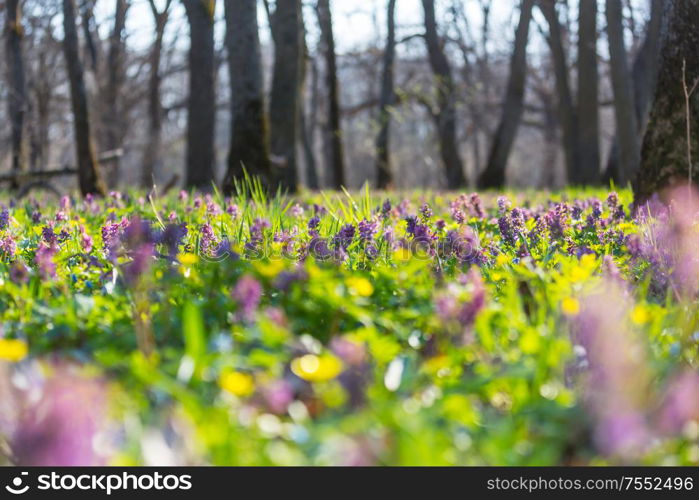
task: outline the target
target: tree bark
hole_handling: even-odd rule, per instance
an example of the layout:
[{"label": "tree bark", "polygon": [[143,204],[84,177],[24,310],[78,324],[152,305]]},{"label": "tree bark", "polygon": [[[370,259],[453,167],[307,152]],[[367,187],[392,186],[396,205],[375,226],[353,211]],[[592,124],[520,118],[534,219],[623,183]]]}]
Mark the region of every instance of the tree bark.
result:
[{"label": "tree bark", "polygon": [[465,186],[467,182],[464,173],[463,164],[459,153],[456,136],[456,103],[455,88],[448,59],[445,54],[437,29],[434,0],[422,0],[424,14],[425,36],[429,60],[435,79],[437,103],[437,110],[435,116],[437,123],[440,152],[445,170],[448,185],[449,189],[457,189]]},{"label": "tree bark", "polygon": [[[125,79],[124,61],[125,57],[125,29],[127,14],[130,4],[130,0],[115,0],[115,10],[114,25],[110,38],[107,59],[107,79],[104,92],[104,114],[102,118],[103,140],[100,145],[103,151],[112,151],[120,148],[122,144],[125,126],[125,119],[123,115],[122,98],[123,86]],[[119,179],[119,160],[117,159],[109,168],[107,177],[109,186],[116,186]]]},{"label": "tree bark", "polygon": [[[637,119],[637,133],[639,144],[643,142],[643,136],[647,127],[650,110],[657,84],[659,56],[660,50],[660,32],[664,17],[663,0],[650,0],[651,15],[646,28],[644,41],[637,53],[632,68],[632,77],[634,88],[634,103]],[[619,150],[618,137],[615,131],[610,150],[608,159],[603,178],[603,182],[607,184],[611,181],[619,182]]]},{"label": "tree bark", "polygon": [[637,134],[637,117],[634,105],[632,76],[629,67],[624,41],[623,17],[621,0],[606,0],[607,32],[609,43],[611,77],[614,96],[614,106],[619,146],[619,182],[624,185],[631,180],[637,171],[640,161],[640,152]]},{"label": "tree bark", "polygon": [[699,148],[699,135],[696,131],[699,124],[699,92],[695,91],[690,97],[687,109],[683,82],[690,91],[699,78],[699,0],[668,0],[662,4],[667,17],[661,28],[661,49],[656,93],[642,147],[641,165],[634,183],[635,206],[645,201],[654,193],[670,185],[677,183],[696,182],[692,156]]},{"label": "tree bark", "polygon": [[577,98],[579,145],[579,168],[571,182],[578,185],[585,185],[598,184],[600,177],[599,103],[599,78],[597,44],[597,18],[598,12],[596,0],[579,2],[578,72],[578,94]]},{"label": "tree bark", "polygon": [[326,147],[331,176],[331,187],[339,189],[346,184],[343,152],[339,94],[336,57],[330,0],[317,0],[317,11],[318,21],[321,32],[321,44],[325,61],[325,83],[328,102],[328,109],[326,139]]},{"label": "tree bark", "polygon": [[387,189],[393,186],[393,173],[390,160],[390,133],[391,107],[395,101],[394,78],[395,44],[395,12],[396,0],[388,0],[387,7],[387,37],[383,57],[383,64],[378,119],[379,130],[376,141],[376,167],[378,175],[377,184],[378,189]]},{"label": "tree bark", "polygon": [[532,15],[534,0],[522,0],[519,23],[515,34],[514,47],[510,62],[510,71],[506,93],[502,108],[501,118],[493,140],[486,168],[479,177],[478,184],[480,188],[499,188],[504,186],[507,163],[514,143],[524,107],[523,102],[524,98],[527,68],[527,62],[526,57],[529,31]]},{"label": "tree bark", "polygon": [[256,0],[225,0],[226,42],[228,53],[229,77],[231,93],[231,141],[228,159],[228,168],[223,185],[224,192],[229,195],[234,189],[236,179],[242,181],[245,169],[250,175],[257,176],[266,185],[269,181],[270,170],[268,130],[265,115],[261,53],[258,29]]},{"label": "tree bark", "polygon": [[272,33],[275,46],[274,64],[270,102],[270,120],[271,152],[275,159],[272,170],[274,183],[291,192],[295,192],[298,186],[296,145],[299,140],[301,69],[303,55],[301,37],[303,36],[300,0],[285,0],[277,3],[276,9],[271,17]]},{"label": "tree bark", "polygon": [[569,182],[577,178],[579,167],[577,115],[569,82],[569,72],[563,42],[563,30],[556,9],[556,0],[539,0],[539,7],[547,22],[549,29],[547,40],[551,53],[555,76],[558,101],[559,118],[562,130],[563,147],[565,156],[566,171]]},{"label": "tree bark", "polygon": [[[18,174],[27,168],[28,152],[26,135],[27,125],[27,112],[28,104],[25,68],[22,50],[22,41],[24,34],[22,23],[22,12],[20,0],[8,0],[6,6],[5,47],[8,90],[8,112],[11,128],[11,171]],[[14,189],[18,187],[17,182],[12,182],[9,188]]]},{"label": "tree bark", "polygon": [[165,28],[169,19],[169,9],[173,0],[168,0],[160,12],[154,0],[148,0],[152,12],[155,26],[155,36],[149,57],[148,110],[148,130],[149,138],[145,148],[143,166],[141,173],[141,186],[146,189],[152,187],[162,167],[162,124],[163,114],[161,94],[161,86],[162,78],[160,69]]},{"label": "tree bark", "polygon": [[106,191],[104,183],[101,177],[98,163],[95,156],[91,133],[91,126],[87,94],[85,86],[83,66],[79,54],[79,45],[75,17],[75,9],[74,0],[63,0],[64,51],[66,60],[69,80],[75,132],[76,156],[80,189],[83,195],[92,194],[104,195]]},{"label": "tree bark", "polygon": [[207,191],[211,190],[215,179],[215,122],[216,114],[215,91],[215,80],[216,70],[214,44],[214,17],[216,0],[183,0],[190,28],[188,117],[187,130],[186,176],[186,186]]}]

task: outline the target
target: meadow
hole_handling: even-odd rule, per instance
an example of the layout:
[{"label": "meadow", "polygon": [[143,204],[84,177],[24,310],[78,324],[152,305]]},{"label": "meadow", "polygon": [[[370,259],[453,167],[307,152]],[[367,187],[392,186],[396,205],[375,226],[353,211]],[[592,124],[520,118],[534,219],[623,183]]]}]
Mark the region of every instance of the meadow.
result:
[{"label": "meadow", "polygon": [[246,182],[231,199],[218,194],[113,192],[106,198],[39,197],[0,203],[0,462],[39,465],[113,464],[320,465],[484,465],[699,464],[699,328],[698,195],[677,196],[669,208],[656,200],[630,211],[630,191],[579,190],[469,194],[453,192],[373,193],[369,191],[267,197],[255,182]]}]

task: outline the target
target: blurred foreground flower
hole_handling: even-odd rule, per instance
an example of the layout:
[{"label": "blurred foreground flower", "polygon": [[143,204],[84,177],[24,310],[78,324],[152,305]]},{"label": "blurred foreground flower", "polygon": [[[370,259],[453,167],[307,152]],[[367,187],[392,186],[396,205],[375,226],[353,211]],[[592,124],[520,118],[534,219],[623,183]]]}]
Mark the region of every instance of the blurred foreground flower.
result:
[{"label": "blurred foreground flower", "polygon": [[97,446],[100,434],[106,427],[107,392],[104,384],[100,381],[79,376],[64,369],[56,369],[48,380],[26,380],[26,387],[15,388],[10,395],[3,394],[3,398],[8,396],[13,399],[15,422],[3,422],[10,428],[7,434],[13,460],[17,465],[40,466],[84,466],[105,465],[107,457],[98,451]]},{"label": "blurred foreground flower", "polygon": [[28,353],[28,345],[23,341],[15,339],[6,339],[0,338],[0,360],[3,360],[12,362],[16,362],[20,361],[26,357]]},{"label": "blurred foreground flower", "polygon": [[589,370],[586,375],[586,401],[596,421],[595,440],[598,447],[605,454],[629,460],[640,456],[649,443],[652,434],[647,421],[648,396],[650,388],[643,347],[629,328],[628,311],[632,309],[628,296],[613,282],[606,282],[600,291],[583,299],[577,315],[571,314],[573,308],[568,306],[570,316],[574,316],[573,324],[574,340],[586,353]]},{"label": "blurred foreground flower", "polygon": [[222,374],[219,380],[219,385],[226,391],[238,397],[245,397],[251,395],[255,389],[255,385],[253,376],[249,374],[235,371],[227,371]]},{"label": "blurred foreground flower", "polygon": [[291,364],[291,371],[301,379],[311,382],[319,382],[333,379],[339,375],[343,368],[343,363],[335,356],[328,354],[317,356],[310,353],[299,358],[294,359]]}]

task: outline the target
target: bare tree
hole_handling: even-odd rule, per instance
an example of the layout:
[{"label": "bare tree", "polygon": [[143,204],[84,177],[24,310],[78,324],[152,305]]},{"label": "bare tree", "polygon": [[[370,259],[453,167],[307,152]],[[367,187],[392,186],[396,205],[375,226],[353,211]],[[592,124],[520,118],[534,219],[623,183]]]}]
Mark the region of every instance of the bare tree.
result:
[{"label": "bare tree", "polygon": [[646,200],[655,192],[673,183],[690,181],[695,182],[692,159],[699,145],[699,136],[691,131],[699,122],[699,95],[695,87],[699,79],[699,0],[669,0],[662,3],[667,21],[661,29],[661,49],[657,88],[648,126],[643,140],[641,164],[634,186],[635,200],[637,204]]},{"label": "bare tree", "polygon": [[[637,119],[637,133],[639,144],[642,142],[648,120],[657,82],[660,47],[660,33],[664,17],[663,0],[650,0],[650,18],[647,24],[644,40],[634,59],[632,70],[632,79],[634,87],[634,103]],[[603,178],[604,183],[609,183],[610,179],[619,182],[619,148],[618,137],[615,131],[610,150],[608,160]]]},{"label": "bare tree", "polygon": [[97,0],[80,0],[79,7],[80,14],[82,21],[81,25],[83,30],[83,34],[85,42],[85,56],[88,61],[88,68],[97,75],[101,57],[101,45],[99,42],[99,35],[94,15],[94,11]]},{"label": "bare tree", "polygon": [[141,185],[145,188],[152,186],[155,179],[161,169],[163,111],[162,107],[161,88],[162,77],[161,70],[161,64],[164,34],[169,18],[169,12],[173,0],[167,0],[162,10],[159,10],[154,0],[148,0],[154,20],[155,35],[149,56],[148,112],[148,125],[149,137],[146,144],[141,175]]},{"label": "bare tree", "polygon": [[597,46],[597,18],[598,12],[596,0],[579,2],[578,57],[578,93],[577,100],[579,144],[579,166],[570,182],[576,184],[587,185],[599,182],[600,174],[600,166],[599,91],[599,76]]},{"label": "bare tree", "polygon": [[624,33],[622,7],[621,0],[606,0],[607,34],[609,43],[611,76],[614,95],[614,106],[619,146],[619,171],[618,182],[625,184],[631,180],[636,172],[640,163],[640,150],[638,144],[637,116],[634,106],[632,74],[629,67],[627,53],[624,42]]},{"label": "bare tree", "polygon": [[[5,46],[5,51],[7,63],[8,103],[8,111],[11,128],[11,168],[14,173],[19,173],[27,168],[27,160],[26,119],[28,103],[25,70],[22,47],[22,41],[24,34],[24,29],[22,23],[22,10],[20,0],[8,0],[6,5]],[[16,180],[11,183],[11,188],[17,188]]]},{"label": "bare tree", "polygon": [[526,57],[529,31],[532,15],[534,0],[522,0],[521,5],[519,22],[516,30],[513,51],[510,63],[510,73],[500,121],[492,143],[488,163],[485,170],[481,174],[478,181],[479,188],[495,188],[502,187],[505,183],[505,174],[507,164],[515,139],[524,108],[524,101],[527,67]]},{"label": "bare tree", "polygon": [[257,17],[257,0],[225,0],[226,34],[231,92],[231,110],[232,130],[227,172],[223,184],[224,192],[229,193],[234,189],[236,179],[242,179],[244,170],[251,174],[259,177],[267,184],[270,171],[269,152],[269,143],[264,103],[262,69]]},{"label": "bare tree", "polygon": [[396,37],[395,32],[395,14],[396,0],[387,0],[387,36],[383,56],[383,63],[378,121],[379,131],[376,141],[376,167],[378,175],[377,188],[386,189],[391,187],[393,183],[393,174],[390,159],[390,131],[391,109],[395,99],[394,78],[394,68]]},{"label": "bare tree", "polygon": [[563,40],[563,29],[556,8],[556,0],[538,0],[539,7],[547,22],[549,29],[547,40],[551,53],[554,70],[558,100],[559,119],[562,130],[563,147],[565,155],[566,170],[569,182],[577,178],[579,166],[577,121],[577,115],[570,86],[568,65]]},{"label": "bare tree", "polygon": [[79,185],[83,195],[92,194],[104,195],[106,191],[100,172],[99,165],[96,159],[92,139],[88,100],[84,79],[83,67],[79,54],[79,45],[75,17],[75,9],[74,0],[63,0],[64,50],[70,84],[70,89],[75,133],[76,157],[78,168]]},{"label": "bare tree", "polygon": [[300,97],[303,57],[301,37],[304,36],[300,0],[277,1],[274,13],[269,16],[275,48],[274,62],[270,103],[270,118],[271,152],[275,159],[272,172],[275,183],[292,192],[296,190],[298,182],[296,146],[300,136]]},{"label": "bare tree", "polygon": [[317,0],[317,11],[318,21],[321,33],[321,42],[325,63],[325,83],[328,102],[327,130],[325,135],[326,139],[325,143],[331,176],[331,187],[338,189],[345,184],[345,170],[343,157],[342,134],[340,119],[340,108],[336,57],[330,0]]},{"label": "bare tree", "polygon": [[211,190],[215,175],[215,148],[214,150],[216,112],[215,89],[216,64],[215,60],[214,19],[216,0],[183,0],[190,28],[188,117],[187,130],[186,185],[205,190]]},{"label": "bare tree", "polygon": [[[121,147],[125,128],[125,120],[122,103],[123,97],[123,87],[125,76],[124,62],[125,58],[125,33],[127,14],[130,4],[130,0],[115,0],[114,26],[110,37],[108,54],[107,58],[106,79],[103,98],[104,102],[103,108],[104,114],[102,118],[103,138],[100,145],[103,150],[111,151]],[[109,186],[116,186],[119,178],[119,163],[118,158],[108,171]]]},{"label": "bare tree", "polygon": [[457,144],[456,133],[456,102],[455,87],[449,62],[443,49],[443,45],[437,30],[434,0],[422,0],[424,14],[425,38],[430,65],[434,74],[437,100],[434,118],[437,122],[439,146],[449,188],[454,189],[467,185],[464,171]]},{"label": "bare tree", "polygon": [[[320,187],[318,175],[316,158],[314,149],[317,118],[317,108],[319,88],[318,87],[318,71],[317,64],[314,57],[310,54],[305,34],[306,30],[304,20],[302,16],[303,34],[301,38],[304,54],[301,72],[302,89],[299,94],[301,99],[299,117],[299,126],[302,139],[306,172],[306,184],[309,189],[317,189]],[[310,104],[307,109],[306,100],[306,91],[305,89],[308,71],[309,62],[311,71],[310,80]]]}]

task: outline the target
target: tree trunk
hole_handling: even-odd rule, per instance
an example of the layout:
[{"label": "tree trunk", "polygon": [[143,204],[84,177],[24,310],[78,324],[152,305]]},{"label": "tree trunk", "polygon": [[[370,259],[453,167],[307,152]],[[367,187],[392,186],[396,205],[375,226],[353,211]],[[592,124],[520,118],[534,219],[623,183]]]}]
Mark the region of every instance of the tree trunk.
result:
[{"label": "tree trunk", "polygon": [[[103,140],[101,144],[102,150],[111,151],[120,148],[122,144],[125,126],[125,118],[122,114],[122,95],[125,73],[124,63],[125,55],[125,29],[127,12],[130,6],[130,0],[116,0],[114,24],[109,43],[109,49],[107,59],[107,79],[104,92],[104,114],[102,118]],[[107,174],[109,186],[117,186],[119,178],[119,159],[116,159],[110,167]]]},{"label": "tree trunk", "polygon": [[524,108],[523,103],[524,98],[527,68],[527,63],[526,59],[529,28],[531,22],[534,0],[522,0],[519,23],[515,34],[514,47],[510,63],[510,73],[500,121],[492,143],[487,166],[480,176],[478,182],[479,188],[499,188],[504,186],[506,169],[507,164],[515,139]]},{"label": "tree trunk", "polygon": [[[28,104],[24,62],[22,51],[22,40],[24,35],[22,23],[22,13],[20,0],[8,0],[6,6],[5,49],[6,49],[8,93],[8,112],[11,128],[11,166],[13,173],[17,174],[25,170],[27,166],[27,142],[26,138],[27,120],[26,120]],[[13,181],[9,188],[14,189],[18,187],[17,182]]]},{"label": "tree trunk", "polygon": [[435,15],[434,0],[422,0],[424,13],[425,37],[430,65],[434,74],[437,98],[437,111],[435,116],[437,123],[440,152],[444,166],[449,189],[457,189],[466,186],[466,180],[458,148],[456,136],[456,100],[454,84],[449,63],[443,49],[442,42],[438,34]]},{"label": "tree trunk", "polygon": [[699,0],[668,0],[662,3],[667,16],[661,31],[661,50],[656,93],[642,147],[641,164],[634,185],[635,202],[636,206],[645,201],[655,192],[672,184],[689,181],[695,182],[692,156],[699,150],[699,136],[696,132],[699,122],[699,92],[695,91],[690,97],[687,110],[683,81],[690,90],[699,78]]},{"label": "tree trunk", "polygon": [[546,20],[549,27],[549,32],[547,40],[551,53],[555,76],[558,99],[558,107],[562,132],[563,146],[565,157],[566,171],[569,182],[577,178],[579,166],[577,123],[577,117],[569,82],[569,74],[563,41],[563,32],[556,8],[556,0],[539,0],[539,7]]},{"label": "tree trunk", "polygon": [[215,91],[215,78],[216,72],[214,42],[214,17],[216,0],[183,0],[185,6],[190,29],[189,70],[189,88],[187,134],[186,175],[186,186],[208,191],[212,189],[215,178],[215,122],[216,114]]},{"label": "tree trunk", "polygon": [[[647,25],[644,41],[635,58],[632,68],[632,77],[634,88],[634,103],[637,119],[637,135],[639,143],[642,142],[647,124],[653,98],[655,93],[658,73],[658,66],[660,47],[660,34],[661,26],[664,21],[663,0],[650,0],[651,15]],[[603,178],[603,183],[607,184],[611,181],[619,182],[619,149],[618,138],[615,132],[610,149],[609,155]]]},{"label": "tree trunk", "polygon": [[272,31],[275,47],[274,63],[270,104],[271,153],[275,158],[272,171],[272,176],[276,184],[291,192],[296,191],[298,182],[296,146],[299,138],[301,71],[303,53],[301,39],[302,33],[301,0],[285,0],[277,3],[276,9],[271,19]]},{"label": "tree trunk", "polygon": [[378,120],[379,130],[376,141],[376,167],[378,175],[377,189],[387,189],[393,186],[393,174],[390,159],[390,131],[391,107],[394,102],[395,93],[394,86],[394,71],[395,49],[396,42],[395,37],[395,12],[396,0],[388,0],[387,11],[387,37],[383,57],[383,64],[380,99],[379,104],[379,116]]},{"label": "tree trunk", "polygon": [[269,143],[265,111],[261,55],[257,17],[257,0],[225,0],[226,42],[228,52],[229,76],[231,95],[231,141],[228,162],[228,168],[223,185],[224,192],[228,194],[232,192],[235,186],[235,180],[243,180],[244,169],[251,175],[259,177],[264,185],[268,183],[270,174]]},{"label": "tree trunk", "polygon": [[75,9],[74,0],[63,0],[63,9],[64,49],[69,80],[75,132],[76,160],[78,167],[79,186],[83,195],[92,194],[104,195],[106,191],[95,155],[92,141],[87,94],[84,81],[83,67],[79,55],[79,45],[75,17]]},{"label": "tree trunk", "polygon": [[328,108],[326,139],[328,159],[332,176],[331,187],[339,189],[346,184],[344,167],[339,95],[335,45],[330,4],[330,0],[317,0],[317,11],[318,21],[321,32],[321,44],[323,48],[325,63],[325,83],[328,102]]},{"label": "tree trunk", "polygon": [[[306,183],[308,188],[314,190],[320,188],[317,172],[316,159],[314,150],[317,106],[318,78],[317,67],[313,58],[309,53],[307,44],[305,38],[305,22],[304,25],[304,35],[302,36],[303,50],[304,57],[301,71],[302,75],[302,90],[299,94],[301,100],[299,117],[300,119],[299,124],[304,153],[304,157],[306,169]],[[307,94],[305,90],[308,62],[310,61],[311,68],[311,98],[310,109],[306,111],[306,102]]]},{"label": "tree trunk", "polygon": [[578,94],[577,98],[579,145],[579,168],[571,182],[580,185],[598,184],[600,177],[599,103],[599,78],[597,44],[597,1],[579,1],[578,71]]},{"label": "tree trunk", "polygon": [[158,10],[154,0],[149,0],[155,26],[155,38],[150,53],[148,95],[148,125],[149,137],[146,146],[141,174],[141,186],[147,189],[152,187],[162,167],[162,121],[163,115],[161,95],[161,85],[162,77],[160,71],[164,33],[169,17],[169,9],[173,0],[167,0],[162,12]]},{"label": "tree trunk", "polygon": [[624,185],[631,180],[637,171],[640,161],[640,152],[637,135],[637,117],[634,105],[632,76],[629,68],[627,54],[624,43],[624,36],[623,17],[621,0],[606,0],[607,32],[609,43],[611,77],[614,94],[614,106],[619,146],[619,182]]}]

